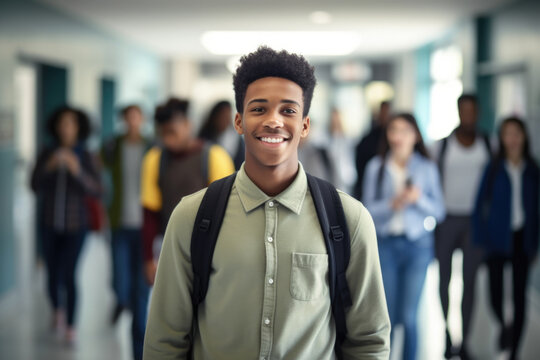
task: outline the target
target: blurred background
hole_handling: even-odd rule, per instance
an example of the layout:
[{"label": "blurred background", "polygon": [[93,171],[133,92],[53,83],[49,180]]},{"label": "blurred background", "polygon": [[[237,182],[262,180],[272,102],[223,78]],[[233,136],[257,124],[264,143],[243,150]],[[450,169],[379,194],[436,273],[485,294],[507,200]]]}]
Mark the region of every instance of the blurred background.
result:
[{"label": "blurred background", "polygon": [[[456,100],[464,92],[477,93],[480,109],[479,127],[492,135],[503,118],[513,114],[527,120],[534,156],[540,157],[540,43],[540,2],[536,0],[429,0],[329,1],[202,0],[129,0],[1,0],[0,11],[0,359],[130,359],[129,320],[123,317],[115,328],[108,321],[113,301],[110,285],[110,252],[104,234],[92,233],[84,246],[77,275],[80,279],[79,340],[75,348],[64,348],[49,339],[49,320],[42,265],[36,240],[36,202],[28,183],[37,153],[46,143],[45,120],[57,106],[68,103],[87,112],[94,128],[88,148],[97,151],[103,140],[122,130],[119,109],[131,103],[139,104],[147,120],[142,131],[150,135],[154,132],[152,119],[155,106],[171,95],[191,100],[189,115],[197,130],[214,102],[224,99],[234,102],[231,77],[240,56],[263,44],[304,54],[315,66],[318,82],[311,107],[312,131],[309,140],[323,148],[328,141],[328,130],[333,109],[339,112],[345,137],[355,145],[368,130],[381,102],[390,101],[394,110],[413,111],[428,144],[449,135],[459,122]],[[422,300],[420,359],[441,359],[444,346],[444,329],[437,290],[437,270],[430,266]],[[495,324],[487,307],[485,271],[480,269],[476,312],[472,327],[476,355],[483,359],[494,359]],[[528,297],[530,314],[523,344],[523,359],[534,359],[540,351],[540,345],[533,339],[540,334],[540,271],[538,265],[532,269]],[[451,293],[460,292],[460,281],[451,282]],[[459,316],[453,315],[452,328],[459,329]],[[460,310],[457,302],[451,304],[451,313]],[[459,255],[453,264],[459,273]]]}]

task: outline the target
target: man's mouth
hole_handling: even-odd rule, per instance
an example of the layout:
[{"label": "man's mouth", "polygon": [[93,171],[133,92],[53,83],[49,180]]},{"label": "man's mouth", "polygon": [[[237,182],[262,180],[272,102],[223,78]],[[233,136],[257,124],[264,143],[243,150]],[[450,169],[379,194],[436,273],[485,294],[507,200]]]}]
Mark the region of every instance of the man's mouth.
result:
[{"label": "man's mouth", "polygon": [[273,144],[281,143],[287,140],[289,140],[288,139],[281,137],[268,137],[262,136],[264,137],[258,137],[259,140],[266,143]]}]

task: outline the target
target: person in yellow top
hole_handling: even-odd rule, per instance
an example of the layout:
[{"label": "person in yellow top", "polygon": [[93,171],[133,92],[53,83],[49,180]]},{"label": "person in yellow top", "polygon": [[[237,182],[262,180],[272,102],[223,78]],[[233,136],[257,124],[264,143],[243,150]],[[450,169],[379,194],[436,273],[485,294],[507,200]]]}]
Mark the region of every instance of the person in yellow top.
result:
[{"label": "person in yellow top", "polygon": [[172,98],[155,109],[155,124],[159,139],[161,144],[153,147],[148,151],[143,160],[141,182],[141,200],[144,214],[143,227],[143,254],[145,265],[145,275],[148,282],[152,285],[154,281],[157,264],[153,254],[153,245],[157,236],[164,234],[170,215],[179,201],[185,196],[205,188],[214,181],[234,173],[234,164],[227,152],[220,146],[204,142],[192,136],[191,123],[187,116],[189,101]]}]

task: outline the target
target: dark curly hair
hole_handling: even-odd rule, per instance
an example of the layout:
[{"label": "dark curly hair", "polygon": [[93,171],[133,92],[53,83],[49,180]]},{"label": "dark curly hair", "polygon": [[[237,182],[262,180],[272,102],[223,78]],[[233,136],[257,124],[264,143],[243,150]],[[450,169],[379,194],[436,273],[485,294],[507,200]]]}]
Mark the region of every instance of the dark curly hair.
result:
[{"label": "dark curly hair", "polygon": [[90,120],[86,113],[79,109],[69,106],[65,105],[58,108],[51,114],[47,121],[46,126],[47,131],[51,135],[55,142],[60,142],[58,131],[58,124],[63,115],[70,112],[75,114],[78,126],[78,134],[77,134],[79,142],[84,142],[90,136],[91,130],[91,125]]},{"label": "dark curly hair", "polygon": [[169,98],[166,102],[156,107],[154,116],[155,124],[157,125],[161,125],[169,122],[176,118],[184,120],[187,120],[187,114],[189,107],[189,101],[184,99],[174,98]]},{"label": "dark curly hair", "polygon": [[302,88],[304,105],[303,116],[305,117],[309,112],[314,89],[316,84],[316,80],[314,74],[314,67],[310,65],[303,56],[289,53],[284,50],[278,52],[266,46],[261,46],[254,52],[244,56],[240,60],[240,64],[233,78],[233,83],[235,94],[236,109],[241,115],[243,112],[243,104],[248,86],[253,82],[259,79],[267,77],[277,77],[286,79],[294,82]]}]

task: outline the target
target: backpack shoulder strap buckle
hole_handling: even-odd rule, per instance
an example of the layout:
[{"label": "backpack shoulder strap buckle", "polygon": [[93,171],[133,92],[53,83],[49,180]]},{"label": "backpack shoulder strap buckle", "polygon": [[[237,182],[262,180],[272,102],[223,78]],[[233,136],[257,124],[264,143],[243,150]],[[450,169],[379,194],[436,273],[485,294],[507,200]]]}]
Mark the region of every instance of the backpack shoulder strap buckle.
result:
[{"label": "backpack shoulder strap buckle", "polygon": [[209,230],[211,222],[211,220],[204,218],[206,219],[202,219],[199,224],[199,230],[203,232],[207,232]]},{"label": "backpack shoulder strap buckle", "polygon": [[331,226],[331,234],[334,241],[338,242],[343,240],[344,236],[344,234],[341,228],[341,226],[337,225],[333,226]]}]

